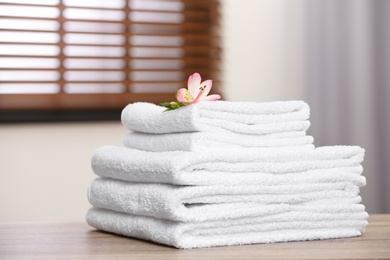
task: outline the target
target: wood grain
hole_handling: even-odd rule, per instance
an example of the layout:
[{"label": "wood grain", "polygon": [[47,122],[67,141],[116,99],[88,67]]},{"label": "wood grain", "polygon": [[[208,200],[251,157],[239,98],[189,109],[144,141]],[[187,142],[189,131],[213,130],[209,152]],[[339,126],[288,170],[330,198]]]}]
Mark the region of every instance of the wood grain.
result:
[{"label": "wood grain", "polygon": [[316,241],[250,245],[186,250],[181,250],[141,240],[128,238],[97,231],[91,228],[84,223],[4,223],[0,224],[0,259],[390,259],[390,215],[371,215],[369,221],[370,223],[365,234],[360,237],[353,238]]}]

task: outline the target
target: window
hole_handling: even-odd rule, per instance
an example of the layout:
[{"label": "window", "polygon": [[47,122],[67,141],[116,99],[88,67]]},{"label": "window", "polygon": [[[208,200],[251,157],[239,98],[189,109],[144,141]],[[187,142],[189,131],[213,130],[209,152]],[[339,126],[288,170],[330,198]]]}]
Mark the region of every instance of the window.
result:
[{"label": "window", "polygon": [[186,85],[187,76],[198,71],[203,77],[218,80],[218,67],[220,56],[219,37],[217,32],[218,24],[218,2],[206,0],[91,0],[87,1],[73,0],[0,0],[0,111],[65,110],[121,109],[130,102],[144,101],[157,103],[174,99],[174,91]]}]

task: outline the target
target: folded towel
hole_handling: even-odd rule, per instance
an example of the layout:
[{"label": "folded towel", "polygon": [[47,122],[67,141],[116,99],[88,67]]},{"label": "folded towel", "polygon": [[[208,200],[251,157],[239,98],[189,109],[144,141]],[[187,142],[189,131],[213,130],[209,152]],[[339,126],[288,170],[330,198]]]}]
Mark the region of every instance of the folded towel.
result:
[{"label": "folded towel", "polygon": [[309,107],[304,101],[290,101],[261,103],[239,102],[218,101],[216,102],[201,102],[172,111],[163,112],[166,108],[149,103],[136,103],[128,105],[123,109],[121,117],[124,126],[133,131],[158,134],[163,133],[191,132],[208,131],[214,132],[227,131],[246,134],[263,134],[294,131],[305,131],[310,127],[309,116]]},{"label": "folded towel", "polygon": [[293,135],[288,133],[286,137],[284,133],[277,135],[267,136],[247,135],[224,132],[220,133],[206,132],[182,133],[164,134],[148,134],[135,132],[131,132],[126,135],[123,142],[126,147],[142,150],[158,152],[169,151],[196,151],[225,150],[227,148],[238,149],[242,148],[265,147],[307,146],[313,148],[313,137],[309,136],[301,136],[299,132],[291,132],[296,134],[299,136],[291,136]]},{"label": "folded towel", "polygon": [[[237,185],[250,184],[254,185],[264,183],[266,178],[272,179],[278,175],[283,177],[276,177],[287,182],[293,182],[295,178],[306,181],[306,176],[315,172],[323,174],[323,176],[310,176],[316,180],[330,178],[324,173],[329,169],[338,172],[345,179],[349,172],[342,172],[344,168],[349,168],[361,170],[360,165],[364,156],[364,149],[354,146],[342,146],[322,147],[314,149],[275,149],[267,148],[250,151],[241,151],[237,153],[229,149],[223,153],[215,152],[198,153],[194,152],[150,152],[121,147],[107,146],[96,150],[92,158],[92,168],[98,176],[137,182],[155,182],[188,185]],[[293,174],[294,178],[285,178],[289,173]]]},{"label": "folded towel", "polygon": [[163,220],[152,217],[132,215],[101,209],[93,208],[88,211],[86,218],[89,225],[100,230],[137,238],[149,240],[156,242],[173,246],[179,248],[190,248],[262,243],[323,239],[349,237],[358,236],[363,233],[367,224],[367,213],[361,208],[355,212],[342,213],[344,209],[340,208],[340,213],[337,212],[329,214],[310,212],[288,212],[266,216],[221,221],[201,222],[178,222],[167,220]]},{"label": "folded towel", "polygon": [[[182,221],[199,221],[238,218],[261,215],[271,212],[279,212],[293,209],[310,210],[306,205],[315,204],[316,207],[320,205],[334,205],[336,199],[340,200],[336,204],[346,203],[345,208],[352,202],[356,203],[360,202],[359,187],[350,183],[318,183],[296,185],[254,186],[180,186],[165,184],[150,184],[125,182],[106,178],[98,178],[92,182],[89,189],[88,196],[89,201],[94,207],[108,209],[120,212],[150,216],[158,218]],[[357,178],[362,176],[356,174]]]}]

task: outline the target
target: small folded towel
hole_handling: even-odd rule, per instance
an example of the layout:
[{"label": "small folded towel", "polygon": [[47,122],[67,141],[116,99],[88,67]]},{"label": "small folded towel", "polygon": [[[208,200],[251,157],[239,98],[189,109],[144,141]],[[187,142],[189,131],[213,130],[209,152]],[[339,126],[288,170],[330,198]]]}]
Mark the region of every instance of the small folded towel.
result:
[{"label": "small folded towel", "polygon": [[[190,152],[148,152],[122,147],[106,146],[96,150],[92,158],[92,169],[98,176],[137,182],[154,182],[187,185],[250,185],[263,184],[267,179],[271,182],[277,179],[286,183],[297,181],[320,180],[336,178],[340,179],[345,178],[353,172],[347,170],[352,169],[361,173],[361,163],[364,156],[364,150],[356,146],[340,146],[322,147],[314,149],[275,149],[267,148],[248,151],[244,150],[237,153],[229,149],[223,153],[217,152],[206,152],[202,153]],[[338,172],[338,177],[330,176],[334,171]],[[307,178],[310,174],[314,175]]]},{"label": "small folded towel", "polygon": [[[160,152],[167,151],[191,151],[198,152],[214,150],[226,150],[226,148],[239,149],[243,148],[266,147],[307,146],[313,148],[313,137],[300,134],[305,132],[287,132],[276,135],[269,135],[262,136],[237,134],[226,132],[219,133],[207,132],[180,133],[164,134],[157,134],[159,135],[135,132],[131,132],[126,135],[123,141],[125,147],[148,151]],[[297,137],[292,135],[296,133]]]},{"label": "small folded towel", "polygon": [[[257,216],[272,212],[280,212],[290,210],[310,211],[309,205],[334,205],[337,198],[337,204],[345,203],[345,208],[354,203],[359,203],[361,199],[358,195],[359,187],[348,182],[330,183],[316,183],[295,185],[255,186],[180,186],[165,184],[156,184],[134,183],[105,178],[98,178],[92,182],[89,189],[88,196],[89,201],[94,207],[138,215],[143,215],[179,221],[199,221],[238,218]],[[364,176],[355,175],[358,180]]]},{"label": "small folded towel", "polygon": [[309,107],[304,101],[292,101],[259,103],[218,101],[216,102],[201,102],[172,111],[167,112],[163,112],[166,108],[149,103],[138,103],[130,104],[123,109],[121,119],[124,126],[133,131],[157,134],[166,133],[189,132],[196,132],[200,131],[215,132],[227,131],[245,134],[264,134],[295,131],[305,131],[309,128],[310,124],[308,120],[310,112]]},{"label": "small folded towel", "polygon": [[133,215],[95,208],[90,209],[87,214],[86,219],[89,225],[103,231],[152,241],[180,248],[192,248],[263,243],[324,239],[359,236],[363,233],[367,224],[366,220],[368,216],[361,204],[355,206],[359,206],[355,212],[345,212],[342,207],[337,211],[329,214],[312,212],[288,212],[258,217],[237,219],[221,221],[199,222],[179,222],[167,220],[163,220],[152,217]]}]

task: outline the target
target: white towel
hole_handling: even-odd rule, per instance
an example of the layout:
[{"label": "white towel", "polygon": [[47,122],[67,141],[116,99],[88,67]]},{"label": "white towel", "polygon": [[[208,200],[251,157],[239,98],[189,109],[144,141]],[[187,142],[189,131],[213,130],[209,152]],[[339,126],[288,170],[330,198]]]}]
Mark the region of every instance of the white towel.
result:
[{"label": "white towel", "polygon": [[[276,147],[299,146],[305,146],[313,148],[313,137],[300,134],[305,132],[288,132],[277,135],[268,135],[262,136],[237,134],[226,132],[219,133],[207,132],[182,133],[162,134],[150,134],[135,132],[131,132],[124,136],[123,144],[127,147],[141,150],[158,152],[169,151],[189,151],[200,152],[214,150],[224,151],[228,148],[234,149],[264,147]],[[298,136],[292,136],[294,133]]]},{"label": "white towel", "polygon": [[93,208],[88,211],[86,218],[89,225],[103,231],[110,232],[123,235],[152,241],[180,248],[191,248],[249,244],[324,239],[359,236],[363,233],[367,224],[366,220],[368,216],[361,204],[355,206],[359,206],[355,212],[344,212],[342,207],[336,212],[330,214],[311,212],[288,212],[258,217],[220,221],[206,222],[178,222],[167,220],[163,220],[151,217],[133,215],[106,210]]},{"label": "white towel", "polygon": [[[345,203],[346,207],[352,203],[359,203],[361,199],[358,195],[359,187],[348,182],[330,183],[318,183],[294,185],[256,186],[180,186],[164,184],[154,184],[134,183],[104,178],[98,178],[92,182],[89,189],[88,196],[89,201],[94,207],[138,215],[144,215],[164,219],[183,221],[199,221],[238,218],[262,215],[268,212],[280,212],[294,209],[309,210],[305,205],[329,205]],[[356,178],[365,178],[356,174]]]},{"label": "white towel", "polygon": [[[361,172],[360,164],[364,156],[364,149],[354,146],[343,146],[321,147],[313,150],[297,149],[260,149],[256,152],[252,151],[242,151],[237,153],[229,149],[223,153],[217,152],[204,153],[188,152],[150,152],[121,147],[107,146],[96,150],[92,158],[92,168],[98,176],[137,182],[155,182],[188,185],[228,185],[261,184],[275,177],[285,182],[294,182],[295,178],[302,181],[307,181],[306,176],[314,173],[323,174],[323,176],[310,176],[316,180],[330,178],[326,173],[329,169],[340,173],[339,178],[345,178],[350,172],[342,169],[356,169]],[[289,176],[285,174],[293,174]]]},{"label": "white towel", "polygon": [[124,126],[133,131],[158,134],[163,133],[192,132],[203,131],[227,131],[246,134],[264,134],[281,132],[300,131],[305,131],[310,127],[309,116],[309,107],[304,101],[292,101],[260,103],[217,101],[215,102],[201,102],[175,110],[167,112],[163,112],[166,108],[149,103],[138,103],[130,104],[123,109],[121,117]]}]

